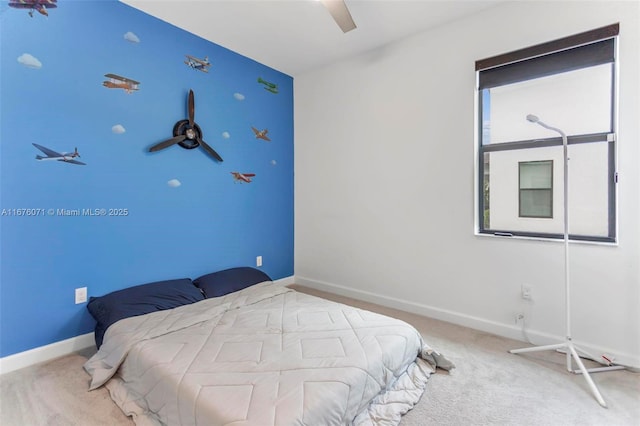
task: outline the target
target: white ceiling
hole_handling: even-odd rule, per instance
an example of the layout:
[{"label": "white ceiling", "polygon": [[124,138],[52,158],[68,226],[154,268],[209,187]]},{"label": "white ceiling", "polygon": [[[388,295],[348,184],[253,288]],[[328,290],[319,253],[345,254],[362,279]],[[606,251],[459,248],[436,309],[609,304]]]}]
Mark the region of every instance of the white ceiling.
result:
[{"label": "white ceiling", "polygon": [[199,36],[294,77],[310,70],[371,50],[389,43],[497,5],[505,0],[345,0],[358,28],[344,34],[321,3],[315,0],[121,0],[122,2]]}]

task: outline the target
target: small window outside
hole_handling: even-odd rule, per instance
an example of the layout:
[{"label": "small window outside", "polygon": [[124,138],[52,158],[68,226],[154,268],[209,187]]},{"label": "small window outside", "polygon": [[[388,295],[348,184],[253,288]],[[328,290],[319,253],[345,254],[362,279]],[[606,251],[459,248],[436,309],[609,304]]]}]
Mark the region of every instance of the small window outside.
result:
[{"label": "small window outside", "polygon": [[519,162],[519,217],[530,218],[553,218],[553,160],[546,161]]}]

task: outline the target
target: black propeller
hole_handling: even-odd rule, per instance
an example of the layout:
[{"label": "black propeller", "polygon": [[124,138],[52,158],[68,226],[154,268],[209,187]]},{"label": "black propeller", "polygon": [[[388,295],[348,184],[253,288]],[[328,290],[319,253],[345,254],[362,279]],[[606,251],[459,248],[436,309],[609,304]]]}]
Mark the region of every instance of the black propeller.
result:
[{"label": "black propeller", "polygon": [[188,98],[188,119],[179,121],[174,125],[173,132],[173,137],[157,144],[151,147],[148,151],[153,152],[162,150],[176,144],[178,144],[186,149],[193,149],[202,146],[204,150],[214,157],[217,161],[222,162],[223,160],[218,153],[207,144],[202,138],[202,132],[199,126],[195,123],[194,119],[195,111],[193,90],[190,90]]}]

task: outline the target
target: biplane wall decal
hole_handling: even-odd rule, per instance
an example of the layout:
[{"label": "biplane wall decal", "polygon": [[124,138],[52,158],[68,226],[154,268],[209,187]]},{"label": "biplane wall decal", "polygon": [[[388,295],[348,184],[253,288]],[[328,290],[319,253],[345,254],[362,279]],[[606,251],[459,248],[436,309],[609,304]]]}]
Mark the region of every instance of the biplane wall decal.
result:
[{"label": "biplane wall decal", "polygon": [[57,7],[57,0],[9,0],[9,7],[20,9],[29,9],[29,16],[34,17],[34,10],[44,16],[49,16],[47,9],[52,9]]},{"label": "biplane wall decal", "polygon": [[208,56],[206,56],[202,59],[197,58],[190,55],[184,55],[188,59],[183,62],[193,69],[208,73],[211,66],[209,59],[208,61]]},{"label": "biplane wall decal", "polygon": [[103,86],[113,89],[123,89],[127,94],[131,94],[134,91],[140,90],[138,86],[140,82],[124,77],[114,74],[109,73],[104,75],[109,79],[103,82]]},{"label": "biplane wall decal", "polygon": [[266,81],[260,77],[257,79],[258,83],[262,84],[265,90],[269,91],[270,93],[277,94],[279,93],[277,84]]}]

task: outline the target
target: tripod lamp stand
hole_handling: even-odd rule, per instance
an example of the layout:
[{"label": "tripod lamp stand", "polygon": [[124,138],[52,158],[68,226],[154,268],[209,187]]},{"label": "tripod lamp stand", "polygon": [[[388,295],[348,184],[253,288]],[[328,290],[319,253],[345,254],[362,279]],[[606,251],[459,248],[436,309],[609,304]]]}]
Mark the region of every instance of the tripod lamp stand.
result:
[{"label": "tripod lamp stand", "polygon": [[[566,353],[566,361],[567,371],[579,374],[583,374],[593,394],[598,402],[602,407],[607,408],[607,404],[590,376],[589,371],[596,372],[611,370],[624,369],[624,366],[614,366],[591,369],[586,369],[578,354],[578,350],[592,359],[596,359],[586,352],[577,348],[574,344],[571,337],[570,292],[569,266],[568,201],[568,149],[567,136],[562,130],[550,126],[539,120],[538,116],[532,115],[527,115],[527,120],[560,134],[563,142],[564,176],[563,194],[564,198],[564,271],[565,297],[566,329],[566,336],[564,342],[556,344],[541,346],[537,346],[519,349],[510,350],[509,352],[514,354],[552,350],[564,350]],[[572,357],[578,366],[578,370],[573,370],[572,365]]]}]

